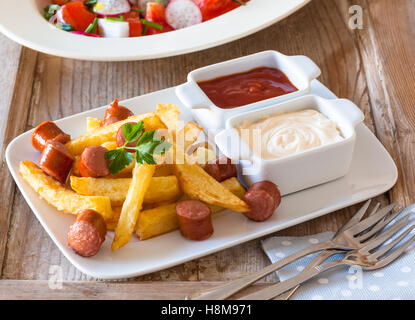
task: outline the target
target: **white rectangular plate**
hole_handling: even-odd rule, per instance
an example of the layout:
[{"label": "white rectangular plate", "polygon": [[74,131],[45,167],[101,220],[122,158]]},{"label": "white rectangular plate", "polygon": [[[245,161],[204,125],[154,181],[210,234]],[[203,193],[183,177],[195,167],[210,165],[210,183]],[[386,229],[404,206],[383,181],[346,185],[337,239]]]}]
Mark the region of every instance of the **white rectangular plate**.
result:
[{"label": "white rectangular plate", "polygon": [[[381,144],[363,123],[357,129],[357,139],[353,162],[349,173],[343,178],[283,197],[281,205],[270,219],[261,223],[250,221],[241,214],[226,211],[216,214],[213,219],[214,233],[208,240],[197,242],[185,239],[176,231],[149,240],[139,241],[134,235],[126,246],[114,252],[110,249],[113,233],[109,232],[100,252],[94,257],[84,258],[74,253],[67,243],[67,232],[70,225],[75,219],[73,215],[61,213],[39,198],[35,192],[22,180],[18,173],[19,162],[23,160],[38,161],[40,154],[32,147],[30,141],[32,130],[17,137],[9,145],[6,152],[7,163],[14,178],[25,199],[44,228],[68,260],[81,271],[91,276],[102,279],[116,279],[132,277],[160,270],[192,260],[289,227],[381,194],[391,188],[397,180],[397,170],[393,160]],[[174,87],[120,102],[136,113],[154,111],[157,103],[174,103],[182,108],[181,119],[187,121],[192,119],[189,111],[181,105],[174,92]],[[106,106],[55,121],[59,126],[74,138],[86,131],[86,117],[103,117]],[[319,82],[315,80],[312,84],[312,93],[328,98],[337,98]],[[302,179],[294,174],[292,179]]]}]

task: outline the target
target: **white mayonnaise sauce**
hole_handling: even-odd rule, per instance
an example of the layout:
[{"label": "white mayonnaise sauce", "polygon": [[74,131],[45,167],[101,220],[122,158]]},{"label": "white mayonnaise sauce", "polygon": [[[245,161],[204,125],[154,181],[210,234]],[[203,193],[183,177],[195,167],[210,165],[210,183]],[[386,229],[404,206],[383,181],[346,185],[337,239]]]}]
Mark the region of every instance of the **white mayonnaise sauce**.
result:
[{"label": "white mayonnaise sauce", "polygon": [[[341,133],[335,122],[329,119],[319,112],[311,109],[301,111],[274,115],[255,122],[245,122],[241,125],[237,127],[242,138],[251,148],[256,153],[264,159],[275,159],[294,154],[320,146],[343,140]],[[255,130],[260,130],[260,136],[256,134],[251,134]],[[248,133],[242,129],[250,130]],[[255,140],[255,136],[261,138]],[[262,144],[258,149],[258,143]]]}]

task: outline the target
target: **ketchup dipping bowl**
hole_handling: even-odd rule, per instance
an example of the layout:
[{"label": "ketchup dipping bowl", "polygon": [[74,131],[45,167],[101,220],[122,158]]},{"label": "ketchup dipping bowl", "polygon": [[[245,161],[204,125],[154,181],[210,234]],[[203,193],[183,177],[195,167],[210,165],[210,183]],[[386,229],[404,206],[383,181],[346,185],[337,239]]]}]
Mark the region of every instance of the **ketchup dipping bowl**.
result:
[{"label": "ketchup dipping bowl", "polygon": [[[220,151],[235,163],[239,163],[241,176],[249,186],[258,181],[269,180],[279,186],[282,196],[336,179],[346,175],[350,167],[354,150],[356,136],[355,127],[364,120],[364,115],[358,107],[347,99],[333,99],[329,100],[313,95],[306,95],[289,101],[261,109],[261,112],[251,111],[229,118],[226,123],[226,129],[224,129],[215,136],[215,141]],[[341,135],[342,140],[322,145],[274,159],[265,159],[252,150],[246,142],[241,138],[239,128],[247,123],[255,123],[264,119],[280,115],[309,109],[317,111],[330,121],[335,123]]]},{"label": "ketchup dipping bowl", "polygon": [[[176,94],[184,105],[191,110],[194,117],[202,126],[208,129],[215,129],[224,128],[227,119],[237,114],[257,109],[309,93],[310,91],[310,82],[319,76],[321,72],[318,66],[310,59],[304,56],[287,56],[275,51],[265,51],[197,69],[189,73],[187,78],[187,82],[181,85],[176,88]],[[213,103],[198,84],[220,78],[248,72],[260,68],[270,68],[277,69],[285,75],[290,84],[294,86],[296,90],[292,92],[276,96],[255,102],[243,105],[229,107],[220,107]]]}]

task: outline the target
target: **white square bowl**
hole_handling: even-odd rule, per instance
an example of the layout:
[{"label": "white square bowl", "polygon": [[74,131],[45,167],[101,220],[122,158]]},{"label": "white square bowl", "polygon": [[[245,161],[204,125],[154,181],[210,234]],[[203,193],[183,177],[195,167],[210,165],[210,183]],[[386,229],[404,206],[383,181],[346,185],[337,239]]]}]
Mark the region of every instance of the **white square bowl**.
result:
[{"label": "white square bowl", "polygon": [[[188,74],[187,82],[181,85],[176,88],[176,94],[184,105],[191,110],[194,117],[203,127],[210,129],[215,129],[224,128],[227,119],[237,114],[257,109],[309,93],[310,91],[310,82],[319,76],[321,72],[319,68],[312,60],[305,56],[288,56],[276,51],[269,50],[212,65],[194,70]],[[221,108],[215,105],[207,96],[198,85],[197,82],[209,80],[220,77],[249,71],[261,67],[277,68],[283,72],[298,90],[291,93],[275,97],[238,107],[227,109]]]},{"label": "white square bowl", "polygon": [[[315,95],[306,95],[296,99],[261,109],[261,112],[253,111],[234,116],[227,120],[225,129],[218,133],[215,137],[215,141],[220,151],[232,160],[239,160],[242,176],[246,183],[250,185],[258,181],[267,180],[271,181],[278,185],[282,195],[286,195],[301,190],[339,178],[347,174],[353,157],[356,136],[355,127],[363,121],[364,116],[360,109],[350,101],[346,99],[336,99],[328,100]],[[307,109],[315,109],[336,123],[341,132],[344,139],[340,141],[324,145],[277,159],[264,159],[252,151],[248,145],[242,140],[236,128],[240,124],[245,121],[254,122],[276,114],[299,111]]]}]

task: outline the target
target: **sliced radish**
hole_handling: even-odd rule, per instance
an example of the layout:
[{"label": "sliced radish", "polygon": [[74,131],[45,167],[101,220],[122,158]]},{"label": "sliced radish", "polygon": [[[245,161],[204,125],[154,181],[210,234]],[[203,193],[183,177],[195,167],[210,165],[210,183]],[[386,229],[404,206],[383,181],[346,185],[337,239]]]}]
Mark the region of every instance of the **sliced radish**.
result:
[{"label": "sliced radish", "polygon": [[129,24],[128,22],[118,21],[112,21],[104,18],[102,19],[98,19],[98,30],[100,35],[107,38],[120,38],[129,37]]},{"label": "sliced radish", "polygon": [[131,10],[131,6],[128,0],[98,0],[96,4],[94,5],[93,10],[96,13],[100,15],[107,16],[113,16],[125,13],[130,11]]},{"label": "sliced radish", "polygon": [[[149,2],[155,2],[155,0],[140,0],[136,1],[138,2],[139,9],[144,10],[145,12],[147,4]],[[166,7],[170,1],[171,0],[161,0],[161,4]]]},{"label": "sliced radish", "polygon": [[198,24],[202,22],[202,15],[200,10],[198,6],[191,0],[172,0],[167,7],[165,12],[166,18],[167,23],[175,29],[180,29],[188,27],[192,25]]}]

